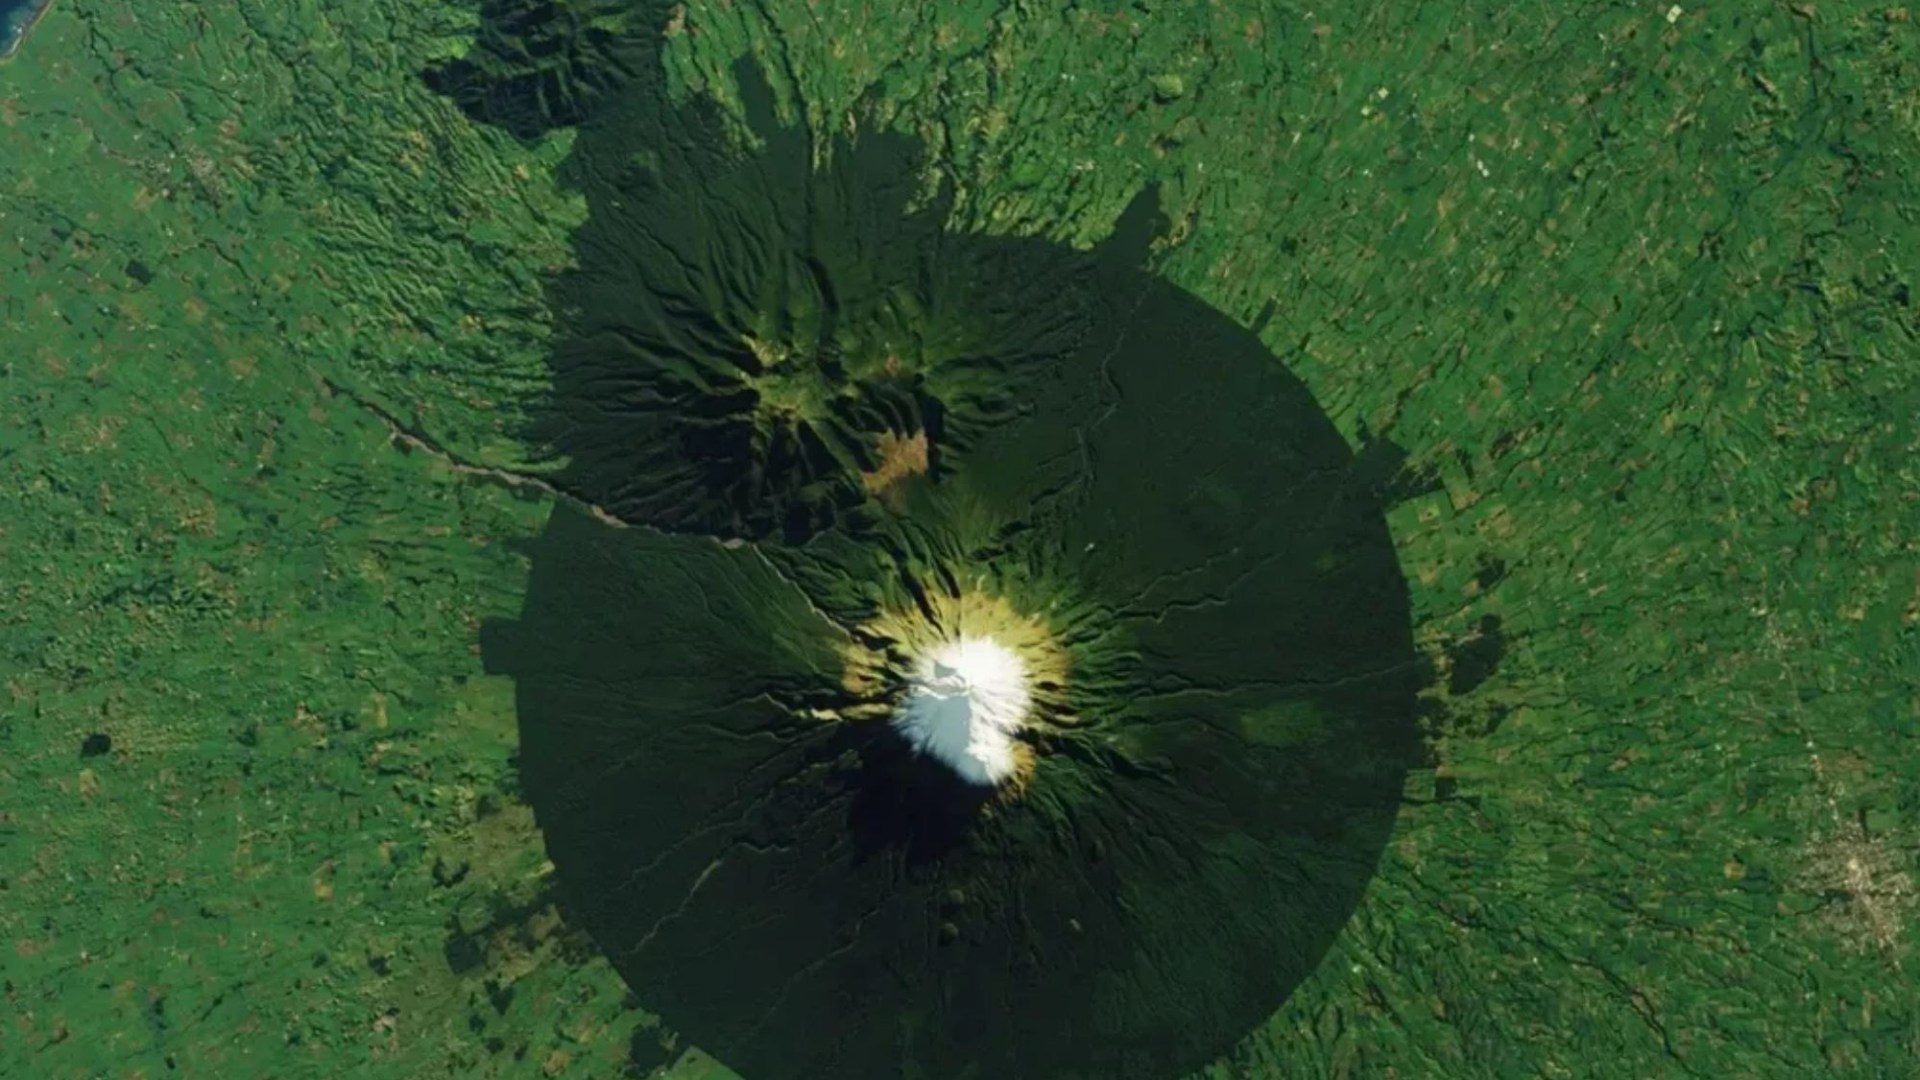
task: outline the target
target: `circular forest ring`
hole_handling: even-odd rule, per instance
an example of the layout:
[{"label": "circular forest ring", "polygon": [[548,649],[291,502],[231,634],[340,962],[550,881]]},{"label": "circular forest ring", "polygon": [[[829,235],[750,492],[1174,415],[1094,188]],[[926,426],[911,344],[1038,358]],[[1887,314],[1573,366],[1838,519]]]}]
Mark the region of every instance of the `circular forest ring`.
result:
[{"label": "circular forest ring", "polygon": [[[534,546],[523,615],[486,631],[487,665],[515,679],[524,783],[574,911],[649,1009],[750,1080],[820,1077],[1171,1078],[1215,1059],[1271,1014],[1312,970],[1354,908],[1391,832],[1405,774],[1420,755],[1414,711],[1419,680],[1405,586],[1373,486],[1308,392],[1250,331],[1140,267],[1160,218],[1147,194],[1099,249],[942,231],[951,199],[908,141],[884,133],[828,143],[777,125],[764,82],[740,72],[755,147],[709,102],[674,108],[643,56],[593,41],[529,58],[486,48],[433,74],[436,85],[526,136],[539,116],[579,127],[569,173],[590,204],[576,270],[553,283],[562,323],[549,406],[533,436],[566,460],[558,485],[602,514],[563,502]],[[895,724],[930,652],[977,638],[1018,655],[1024,720],[1009,731],[1018,766],[980,784],[918,750]],[[620,77],[571,72],[604,59]]]}]

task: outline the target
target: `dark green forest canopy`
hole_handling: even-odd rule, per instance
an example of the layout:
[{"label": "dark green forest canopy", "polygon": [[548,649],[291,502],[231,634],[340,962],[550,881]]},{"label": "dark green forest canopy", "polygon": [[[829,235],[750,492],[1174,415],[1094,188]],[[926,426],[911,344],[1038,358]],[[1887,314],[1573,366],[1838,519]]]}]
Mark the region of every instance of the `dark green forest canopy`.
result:
[{"label": "dark green forest canopy", "polygon": [[[675,107],[644,80],[594,98],[568,167],[592,209],[577,237],[578,266],[552,287],[566,324],[552,355],[553,391],[532,436],[565,460],[555,482],[598,513],[562,507],[536,547],[526,611],[489,636],[488,665],[516,679],[524,783],[575,907],[632,986],[685,1035],[751,1077],[1171,1077],[1210,1061],[1272,1012],[1313,968],[1353,907],[1388,835],[1417,746],[1414,711],[1421,670],[1376,474],[1354,458],[1305,390],[1252,333],[1141,267],[1167,223],[1147,191],[1099,248],[948,232],[946,189],[911,139],[877,132],[825,141],[780,122],[758,71],[738,69],[751,141],[710,101]],[[1014,802],[988,804],[907,747],[847,686],[844,652],[869,618],[979,589],[1045,621],[1070,656],[1071,725],[1029,734],[1039,763]],[[927,459],[878,493],[866,485],[885,439],[920,439]],[[469,100],[524,118],[526,108],[469,87]]]}]

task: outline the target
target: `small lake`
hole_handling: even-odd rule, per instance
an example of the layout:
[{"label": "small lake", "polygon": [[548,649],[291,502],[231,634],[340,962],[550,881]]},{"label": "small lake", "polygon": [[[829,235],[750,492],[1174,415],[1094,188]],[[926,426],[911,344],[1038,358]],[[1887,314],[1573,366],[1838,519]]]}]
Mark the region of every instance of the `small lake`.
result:
[{"label": "small lake", "polygon": [[8,59],[18,52],[27,35],[52,0],[0,0],[0,60]]}]

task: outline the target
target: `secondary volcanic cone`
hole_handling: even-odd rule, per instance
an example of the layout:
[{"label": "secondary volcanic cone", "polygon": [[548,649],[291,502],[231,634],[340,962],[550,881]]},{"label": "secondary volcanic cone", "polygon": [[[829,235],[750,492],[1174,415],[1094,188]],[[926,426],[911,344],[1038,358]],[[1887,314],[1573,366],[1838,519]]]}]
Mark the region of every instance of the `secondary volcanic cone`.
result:
[{"label": "secondary volcanic cone", "polygon": [[[1143,198],[1099,250],[943,232],[946,195],[898,138],[835,139],[822,152],[774,124],[763,86],[745,80],[758,148],[740,147],[715,109],[669,110],[660,94],[631,92],[580,130],[574,172],[593,212],[580,237],[581,270],[556,286],[567,319],[546,436],[570,458],[562,482],[603,514],[562,504],[537,542],[521,619],[488,628],[487,662],[516,680],[524,781],[573,909],[649,1009],[750,1078],[1165,1078],[1205,1064],[1267,1017],[1318,961],[1356,903],[1390,830],[1415,740],[1416,672],[1404,586],[1385,525],[1339,434],[1257,337],[1139,266],[1158,216]],[[777,453],[757,381],[784,365],[809,431]],[[921,439],[929,465],[881,473],[880,447]]]}]

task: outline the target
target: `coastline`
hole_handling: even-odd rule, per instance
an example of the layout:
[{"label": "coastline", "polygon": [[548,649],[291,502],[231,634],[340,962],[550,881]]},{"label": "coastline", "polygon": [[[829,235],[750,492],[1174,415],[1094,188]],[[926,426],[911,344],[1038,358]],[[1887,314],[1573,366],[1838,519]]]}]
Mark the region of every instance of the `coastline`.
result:
[{"label": "coastline", "polygon": [[37,0],[37,4],[13,34],[12,38],[0,50],[0,64],[6,63],[18,55],[35,27],[53,4],[53,0]]}]

